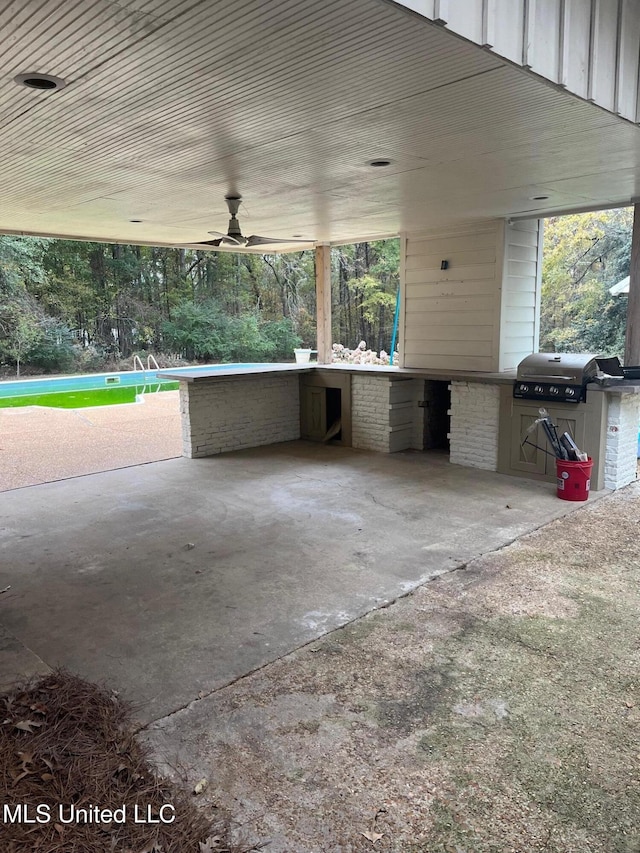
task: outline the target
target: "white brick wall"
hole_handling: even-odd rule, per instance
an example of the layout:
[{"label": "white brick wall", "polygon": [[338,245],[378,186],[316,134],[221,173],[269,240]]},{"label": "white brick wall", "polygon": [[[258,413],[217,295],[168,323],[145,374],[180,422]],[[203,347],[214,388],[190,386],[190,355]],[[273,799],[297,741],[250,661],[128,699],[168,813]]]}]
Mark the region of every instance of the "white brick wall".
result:
[{"label": "white brick wall", "polygon": [[351,387],[352,423],[352,447],[357,449],[372,450],[383,452],[390,452],[390,428],[389,424],[390,382],[387,376],[380,376],[353,374]]},{"label": "white brick wall", "polygon": [[188,383],[182,382],[180,386],[180,399],[182,423],[183,455],[192,458],[208,456],[229,451],[293,440],[300,438],[299,385],[298,374],[286,375],[249,377],[237,380]]},{"label": "white brick wall", "polygon": [[458,381],[452,381],[451,389],[450,463],[489,470],[497,471],[498,451],[499,415],[500,389],[498,385]]},{"label": "white brick wall", "polygon": [[420,389],[423,384],[419,380],[381,376],[362,375],[354,374],[352,378],[351,392],[352,396],[352,447],[389,453],[413,448],[422,449],[422,434],[424,411],[417,404],[422,397]]},{"label": "white brick wall", "polygon": [[621,395],[609,394],[609,400],[607,429],[605,453],[604,486],[609,489],[618,489],[636,480],[637,458],[638,425],[640,418],[640,395]]}]

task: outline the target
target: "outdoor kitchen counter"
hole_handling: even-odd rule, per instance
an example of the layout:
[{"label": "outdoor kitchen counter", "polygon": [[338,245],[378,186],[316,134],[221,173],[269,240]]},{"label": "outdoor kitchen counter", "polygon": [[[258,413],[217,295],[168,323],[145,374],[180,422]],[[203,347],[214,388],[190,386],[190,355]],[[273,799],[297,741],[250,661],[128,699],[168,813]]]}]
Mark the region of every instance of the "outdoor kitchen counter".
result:
[{"label": "outdoor kitchen counter", "polygon": [[[179,381],[184,455],[191,458],[213,455],[224,452],[309,437],[308,418],[312,416],[310,406],[326,404],[313,389],[319,386],[341,388],[341,415],[347,446],[387,452],[423,446],[424,408],[420,407],[426,380],[452,385],[454,419],[456,423],[456,392],[464,394],[466,388],[469,403],[483,405],[484,394],[489,393],[497,411],[499,386],[512,386],[516,372],[494,373],[410,368],[376,365],[328,364],[278,364],[251,366],[218,365],[213,368],[159,371],[160,377]],[[334,415],[324,414],[317,431],[324,436],[329,426],[323,420]],[[310,382],[299,381],[306,376]]]},{"label": "outdoor kitchen counter", "polygon": [[605,392],[609,394],[621,396],[621,395],[640,394],[640,382],[627,380],[623,382],[610,385],[601,385],[597,383],[589,383],[586,387],[588,392],[594,392],[596,391]]},{"label": "outdoor kitchen counter", "polygon": [[284,364],[275,363],[249,367],[217,366],[211,369],[180,370],[179,372],[173,372],[170,368],[159,371],[157,375],[163,378],[181,381],[188,383],[197,383],[218,380],[239,379],[245,377],[253,377],[259,375],[271,375],[279,373],[304,373],[315,367],[315,364]]},{"label": "outdoor kitchen counter", "polygon": [[173,372],[169,368],[158,373],[160,377],[192,383],[255,377],[259,375],[293,372],[294,373],[307,373],[317,370],[327,370],[359,374],[384,374],[396,377],[419,378],[440,381],[464,381],[497,384],[512,384],[516,375],[515,370],[499,373],[411,368],[402,368],[384,365],[324,364],[314,362],[306,364],[266,364],[262,366],[238,367],[218,367],[214,369]]}]

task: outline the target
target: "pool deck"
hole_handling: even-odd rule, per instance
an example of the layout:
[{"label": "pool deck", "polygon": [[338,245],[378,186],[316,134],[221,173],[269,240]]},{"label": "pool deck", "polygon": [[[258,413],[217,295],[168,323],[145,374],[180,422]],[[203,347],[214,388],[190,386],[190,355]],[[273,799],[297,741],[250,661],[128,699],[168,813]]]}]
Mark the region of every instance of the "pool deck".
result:
[{"label": "pool deck", "polygon": [[177,457],[182,453],[178,390],[146,395],[144,403],[106,406],[81,409],[57,409],[32,406],[0,409],[0,491],[18,488]]}]

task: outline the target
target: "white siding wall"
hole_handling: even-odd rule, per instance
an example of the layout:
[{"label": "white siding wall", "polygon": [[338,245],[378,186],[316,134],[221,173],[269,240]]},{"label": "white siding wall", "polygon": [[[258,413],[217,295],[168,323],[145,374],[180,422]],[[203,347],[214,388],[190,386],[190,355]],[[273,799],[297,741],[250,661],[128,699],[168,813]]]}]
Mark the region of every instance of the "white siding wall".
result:
[{"label": "white siding wall", "polygon": [[543,220],[528,220],[507,224],[505,234],[505,259],[503,275],[499,371],[514,369],[522,359],[538,349],[540,298],[540,285],[543,225]]},{"label": "white siding wall", "polygon": [[628,119],[635,121],[638,111],[638,44],[640,33],[640,0],[397,0],[400,4],[507,59],[567,88],[572,92]]},{"label": "white siding wall", "polygon": [[[401,366],[412,368],[494,371],[514,370],[523,357],[537,350],[539,325],[539,303],[543,222],[536,219],[509,223],[503,220],[486,220],[452,230],[404,236],[401,249],[401,269],[403,317],[399,346]],[[442,261],[448,261],[448,269],[441,270]]]},{"label": "white siding wall", "polygon": [[[459,228],[454,231],[431,232],[427,235],[408,235],[403,242],[401,269],[404,311],[400,353],[404,367],[487,371],[498,370],[497,346],[500,311],[500,289],[503,255],[504,224],[502,220],[491,220]],[[442,260],[448,261],[448,270],[440,270]]]}]

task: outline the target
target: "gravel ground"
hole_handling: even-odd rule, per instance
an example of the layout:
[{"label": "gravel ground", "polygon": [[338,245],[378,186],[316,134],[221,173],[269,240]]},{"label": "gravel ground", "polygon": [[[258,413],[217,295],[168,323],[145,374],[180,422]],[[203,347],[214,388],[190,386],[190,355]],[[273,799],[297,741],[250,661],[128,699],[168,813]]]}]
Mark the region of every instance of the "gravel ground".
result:
[{"label": "gravel ground", "polygon": [[39,407],[0,408],[0,491],[17,488],[176,457],[182,454],[178,390],[146,395],[144,403],[115,405],[71,410]]},{"label": "gravel ground", "polygon": [[361,853],[366,850],[411,853],[636,853],[640,850],[640,643],[637,624],[640,610],[640,486],[635,484],[424,586],[402,600],[353,623],[152,725],[145,734],[166,769],[180,768],[190,784],[208,778],[207,802],[233,814],[237,836],[266,846],[269,853]]}]

